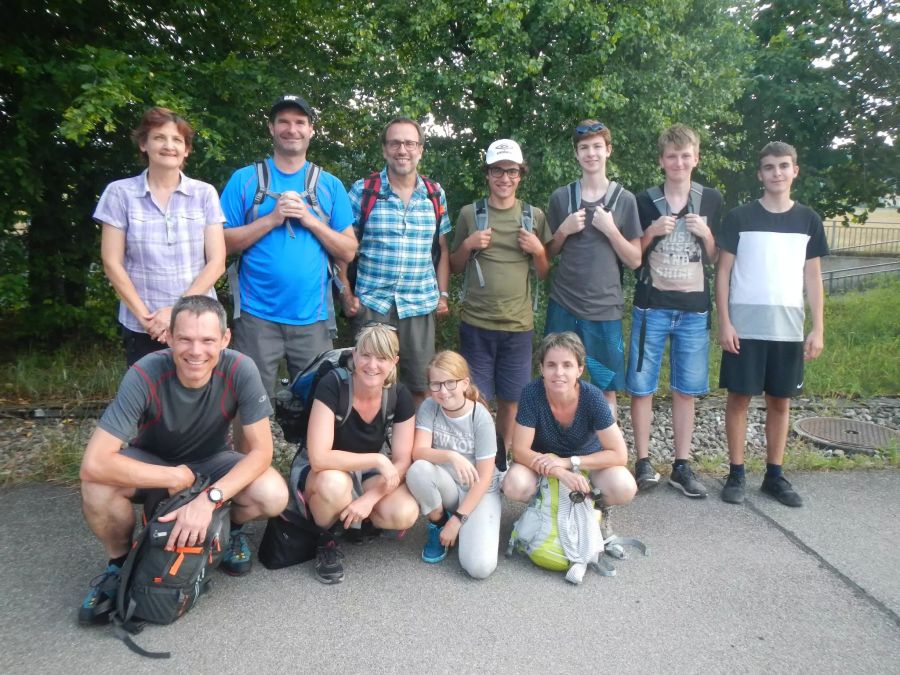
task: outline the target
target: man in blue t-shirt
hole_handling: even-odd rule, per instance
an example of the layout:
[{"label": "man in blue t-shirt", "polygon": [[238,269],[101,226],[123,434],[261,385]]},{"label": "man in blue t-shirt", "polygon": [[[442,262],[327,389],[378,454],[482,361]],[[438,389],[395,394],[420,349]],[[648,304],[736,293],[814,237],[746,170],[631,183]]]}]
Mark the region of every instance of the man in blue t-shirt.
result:
[{"label": "man in blue t-shirt", "polygon": [[[79,624],[90,624],[107,619],[118,588],[121,569],[131,545],[135,522],[132,503],[152,503],[167,493],[173,494],[194,484],[197,475],[208,476],[211,482],[205,494],[160,519],[174,522],[167,547],[195,546],[204,540],[214,509],[231,499],[231,547],[224,554],[220,569],[236,577],[249,573],[253,561],[242,524],[256,518],[281,514],[288,501],[287,485],[272,465],[273,445],[269,417],[272,409],[253,362],[244,355],[226,348],[230,338],[224,309],[216,299],[195,295],[182,298],[172,307],[169,348],[147,355],[135,363],[124,376],[116,396],[104,412],[87,445],[80,472],[83,509],[87,525],[105,547],[109,560],[106,570],[95,579],[79,611]],[[230,425],[239,414],[243,426],[244,452],[234,451],[226,441]]]},{"label": "man in blue t-shirt", "polygon": [[313,110],[301,96],[283,95],[270,109],[268,127],[273,140],[273,156],[264,160],[269,179],[266,194],[258,205],[253,204],[260,181],[256,166],[251,165],[235,171],[223,191],[221,200],[226,219],[225,239],[228,252],[242,254],[237,269],[229,274],[235,304],[234,347],[253,359],[259,369],[264,386],[271,398],[279,361],[286,357],[288,373],[291,378],[320,353],[333,347],[328,318],[333,315],[330,285],[329,257],[346,263],[354,258],[357,246],[350,203],[345,188],[335,176],[322,170],[315,185],[315,201],[307,195],[308,175],[313,169],[306,156],[310,141],[315,132]]}]

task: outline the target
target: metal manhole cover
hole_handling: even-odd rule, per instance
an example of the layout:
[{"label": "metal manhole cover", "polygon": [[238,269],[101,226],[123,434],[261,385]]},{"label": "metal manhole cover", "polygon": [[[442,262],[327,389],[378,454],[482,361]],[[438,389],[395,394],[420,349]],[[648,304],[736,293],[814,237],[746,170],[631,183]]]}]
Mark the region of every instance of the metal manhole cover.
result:
[{"label": "metal manhole cover", "polygon": [[797,421],[794,425],[795,432],[814,443],[842,449],[848,452],[874,454],[875,449],[892,446],[900,446],[900,432],[878,424],[834,417],[809,417]]}]

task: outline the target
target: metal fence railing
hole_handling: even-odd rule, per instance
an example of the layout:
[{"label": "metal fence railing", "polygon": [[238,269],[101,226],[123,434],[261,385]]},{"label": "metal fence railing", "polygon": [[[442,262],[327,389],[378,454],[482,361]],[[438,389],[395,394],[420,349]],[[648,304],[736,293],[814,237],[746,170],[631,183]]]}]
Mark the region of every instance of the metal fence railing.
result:
[{"label": "metal fence railing", "polygon": [[900,226],[890,226],[889,224],[870,221],[863,225],[843,225],[839,220],[832,220],[825,223],[825,231],[831,253],[836,254],[844,253],[858,255],[900,255]]},{"label": "metal fence railing", "polygon": [[877,279],[892,276],[900,276],[900,260],[892,260],[884,262],[869,264],[822,272],[823,283],[826,293],[831,294],[839,293],[851,290],[860,290],[875,283]]}]

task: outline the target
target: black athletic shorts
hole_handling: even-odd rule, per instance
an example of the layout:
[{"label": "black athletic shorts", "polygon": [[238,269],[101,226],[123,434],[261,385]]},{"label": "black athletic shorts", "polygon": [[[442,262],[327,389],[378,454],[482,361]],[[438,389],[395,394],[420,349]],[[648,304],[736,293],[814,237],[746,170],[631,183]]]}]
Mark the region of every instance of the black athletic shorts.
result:
[{"label": "black athletic shorts", "polygon": [[719,387],[725,388],[732,393],[751,395],[758,395],[764,392],[772,397],[789,398],[801,393],[804,379],[804,343],[741,339],[739,355],[723,351],[719,379]]}]

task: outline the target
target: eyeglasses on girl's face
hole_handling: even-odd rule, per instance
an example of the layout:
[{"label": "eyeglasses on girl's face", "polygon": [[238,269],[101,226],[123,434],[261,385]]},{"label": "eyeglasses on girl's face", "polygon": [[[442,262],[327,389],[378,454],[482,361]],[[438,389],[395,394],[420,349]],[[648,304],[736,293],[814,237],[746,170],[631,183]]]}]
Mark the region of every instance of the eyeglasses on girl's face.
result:
[{"label": "eyeglasses on girl's face", "polygon": [[443,386],[448,392],[452,392],[456,390],[461,380],[447,380],[438,382],[436,381],[429,382],[428,386],[431,392],[438,393]]}]

